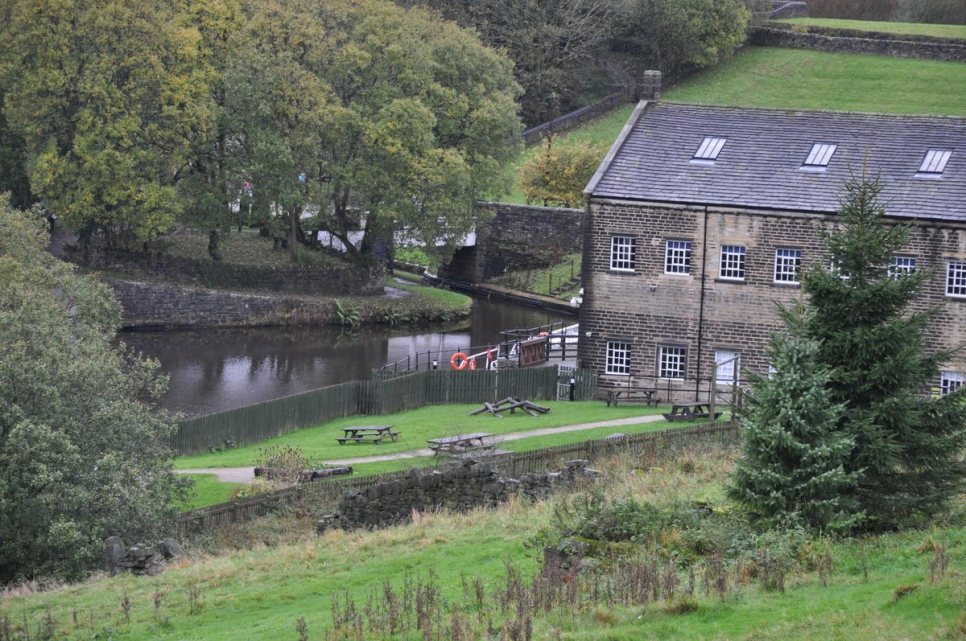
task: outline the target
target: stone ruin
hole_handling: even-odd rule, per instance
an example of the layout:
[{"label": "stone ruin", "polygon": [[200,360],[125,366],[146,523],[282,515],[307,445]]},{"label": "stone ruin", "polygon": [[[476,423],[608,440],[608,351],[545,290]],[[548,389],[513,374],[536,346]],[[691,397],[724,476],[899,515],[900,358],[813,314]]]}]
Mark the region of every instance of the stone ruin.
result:
[{"label": "stone ruin", "polygon": [[148,546],[140,544],[126,550],[122,538],[113,536],[105,540],[108,563],[108,569],[111,576],[115,576],[123,572],[141,576],[153,576],[163,572],[169,560],[183,555],[184,551],[178,543],[171,537],[165,539],[153,546]]},{"label": "stone ruin", "polygon": [[493,464],[470,458],[461,461],[445,469],[426,473],[414,468],[406,477],[395,479],[360,490],[347,492],[341,500],[335,513],[324,517],[316,523],[319,535],[331,528],[349,530],[363,528],[371,529],[409,522],[414,512],[443,508],[459,511],[465,511],[480,507],[494,507],[506,501],[513,495],[520,495],[533,500],[545,498],[561,487],[573,486],[578,480],[596,476],[598,472],[586,467],[587,460],[568,461],[562,471],[525,475],[517,479],[506,478],[499,474]]}]

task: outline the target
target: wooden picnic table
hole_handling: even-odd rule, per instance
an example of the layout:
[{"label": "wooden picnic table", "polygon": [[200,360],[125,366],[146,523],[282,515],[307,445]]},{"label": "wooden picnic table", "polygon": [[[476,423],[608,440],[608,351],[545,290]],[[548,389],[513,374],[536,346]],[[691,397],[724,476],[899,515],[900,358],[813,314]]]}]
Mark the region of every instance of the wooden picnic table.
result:
[{"label": "wooden picnic table", "polygon": [[[690,403],[672,404],[672,412],[662,414],[669,421],[689,421],[704,418],[710,418],[710,403],[693,402],[695,403]],[[720,417],[724,413],[716,410],[714,420]]]},{"label": "wooden picnic table", "polygon": [[643,402],[648,405],[658,406],[657,390],[653,388],[629,387],[614,387],[602,389],[599,393],[599,398],[607,403],[608,408],[613,403],[616,407],[619,402]]},{"label": "wooden picnic table", "polygon": [[394,442],[398,440],[399,432],[392,432],[392,425],[381,425],[377,426],[354,426],[342,428],[345,436],[335,439],[341,444],[348,442],[370,442],[381,444],[387,437],[391,438]]},{"label": "wooden picnic table", "polygon": [[490,433],[473,433],[471,434],[459,435],[426,440],[432,450],[437,454],[448,453],[461,454],[473,451],[487,450],[493,447],[492,443],[488,439],[494,435]]}]

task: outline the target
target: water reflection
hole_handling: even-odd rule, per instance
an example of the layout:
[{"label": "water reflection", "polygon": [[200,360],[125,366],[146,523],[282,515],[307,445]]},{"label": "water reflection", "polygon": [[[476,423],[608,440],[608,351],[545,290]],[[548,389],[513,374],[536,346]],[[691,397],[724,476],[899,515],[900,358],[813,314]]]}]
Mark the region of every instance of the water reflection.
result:
[{"label": "water reflection", "polygon": [[170,377],[169,389],[162,401],[164,407],[190,416],[220,411],[346,381],[368,379],[372,371],[386,363],[429,351],[442,350],[446,355],[474,346],[498,343],[503,329],[532,327],[559,321],[577,322],[575,318],[505,303],[480,300],[475,302],[471,318],[464,326],[447,331],[408,333],[401,331],[362,332],[349,334],[333,329],[293,329],[275,328],[125,333],[120,337],[127,345],[160,362],[162,371]]}]

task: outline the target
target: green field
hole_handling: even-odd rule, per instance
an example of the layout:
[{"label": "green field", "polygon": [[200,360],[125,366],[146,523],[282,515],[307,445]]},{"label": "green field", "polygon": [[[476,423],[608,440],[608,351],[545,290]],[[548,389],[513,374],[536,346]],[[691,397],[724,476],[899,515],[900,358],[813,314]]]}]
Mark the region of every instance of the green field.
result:
[{"label": "green field", "polygon": [[919,23],[885,22],[812,18],[803,17],[777,21],[793,24],[884,33],[966,39],[966,25],[943,25]]},{"label": "green field", "polygon": [[[210,537],[237,551],[205,556],[206,539],[187,540],[193,556],[156,577],[96,576],[81,584],[41,591],[35,585],[6,590],[0,598],[0,634],[5,639],[203,639],[207,640],[346,639],[502,639],[630,641],[640,639],[749,639],[885,641],[911,639],[961,639],[966,631],[966,531],[955,522],[930,529],[841,541],[785,535],[712,536],[721,546],[721,557],[695,558],[686,552],[694,535],[683,525],[666,529],[654,545],[640,546],[641,563],[652,554],[661,578],[656,594],[631,602],[615,597],[597,577],[610,576],[606,560],[558,583],[554,598],[538,573],[543,552],[536,537],[575,504],[559,498],[543,503],[512,502],[501,509],[464,514],[422,513],[412,524],[371,532],[331,531],[313,538],[310,523],[294,519],[298,511],[279,513],[246,526],[234,526]],[[660,460],[622,457],[595,465],[604,475],[598,490],[607,497],[631,497],[658,506],[704,505],[723,506],[714,520],[726,527],[729,521],[720,487],[737,454],[735,450],[694,447]],[[528,637],[510,635],[524,611]],[[354,623],[333,632],[335,614]],[[781,568],[781,584],[769,573]]]},{"label": "green field", "polygon": [[[966,63],[947,62],[763,47],[746,47],[726,63],[701,73],[674,87],[667,87],[662,96],[664,100],[704,104],[775,108],[818,109],[903,114],[925,114],[966,116]],[[560,136],[564,140],[589,140],[604,146],[605,152],[617,137],[634,106],[625,106],[573,132]],[[925,35],[939,35],[948,29],[951,37],[966,37],[966,27],[909,24],[905,23],[862,23],[855,21],[809,21],[809,23],[835,23],[827,25],[851,28],[855,23],[873,28],[883,25],[920,30]],[[502,201],[519,204],[526,204],[522,192],[517,187]],[[517,167],[541,147],[525,149],[515,162]]]},{"label": "green field", "polygon": [[741,51],[730,61],[665,92],[665,100],[706,104],[780,108],[821,109],[902,114],[926,114],[966,116],[966,63],[919,60],[789,49],[749,47]]}]

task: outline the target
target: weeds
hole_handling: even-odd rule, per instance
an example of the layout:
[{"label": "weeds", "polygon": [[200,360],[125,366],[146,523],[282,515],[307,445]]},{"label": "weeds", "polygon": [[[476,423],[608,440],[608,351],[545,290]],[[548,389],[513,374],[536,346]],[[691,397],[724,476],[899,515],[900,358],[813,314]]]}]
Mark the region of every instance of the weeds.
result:
[{"label": "weeds", "polygon": [[345,305],[339,300],[335,300],[334,321],[336,325],[347,326],[354,329],[361,323],[361,313],[358,309]]}]

